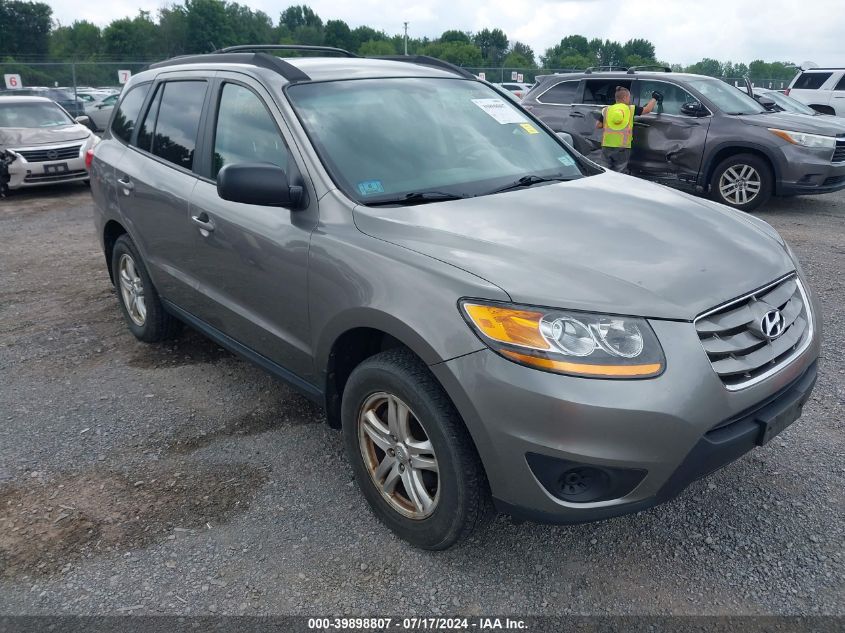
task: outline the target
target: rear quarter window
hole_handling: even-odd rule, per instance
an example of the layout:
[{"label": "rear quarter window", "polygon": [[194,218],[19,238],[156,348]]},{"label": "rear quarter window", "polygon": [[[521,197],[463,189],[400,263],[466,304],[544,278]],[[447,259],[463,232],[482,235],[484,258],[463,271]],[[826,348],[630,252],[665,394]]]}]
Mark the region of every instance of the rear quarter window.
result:
[{"label": "rear quarter window", "polygon": [[572,80],[559,83],[553,86],[537,98],[538,102],[549,104],[572,104],[575,100],[580,80]]},{"label": "rear quarter window", "polygon": [[818,89],[831,77],[832,73],[805,72],[798,78],[792,88],[795,89],[804,89],[813,90]]},{"label": "rear quarter window", "polygon": [[148,92],[151,84],[145,83],[134,87],[129,90],[123,99],[114,117],[111,130],[113,136],[128,144],[140,114],[141,108]]}]

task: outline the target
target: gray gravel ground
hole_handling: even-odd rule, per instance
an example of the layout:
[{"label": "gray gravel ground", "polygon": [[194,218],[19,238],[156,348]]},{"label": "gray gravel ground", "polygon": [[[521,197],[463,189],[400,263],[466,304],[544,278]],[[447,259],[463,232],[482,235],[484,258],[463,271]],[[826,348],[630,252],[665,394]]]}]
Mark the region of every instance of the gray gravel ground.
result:
[{"label": "gray gravel ground", "polygon": [[845,194],[771,201],[759,215],[777,228],[797,252],[824,308],[825,341],[819,382],[801,420],[767,446],[692,486],[675,501],[643,513],[590,525],[559,527],[514,523],[502,516],[464,548],[437,554],[414,551],[395,538],[370,515],[351,479],[339,433],[324,426],[321,411],[282,385],[192,331],[168,346],[148,346],[135,341],[123,324],[93,230],[91,198],[85,188],[21,193],[0,203],[0,613],[337,614],[517,613],[522,614],[845,614],[843,415],[845,411]]}]

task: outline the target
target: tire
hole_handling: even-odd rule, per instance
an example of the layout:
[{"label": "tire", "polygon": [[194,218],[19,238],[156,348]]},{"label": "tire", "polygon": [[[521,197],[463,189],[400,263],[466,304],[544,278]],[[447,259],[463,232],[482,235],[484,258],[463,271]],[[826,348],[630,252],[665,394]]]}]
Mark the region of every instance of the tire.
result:
[{"label": "tire", "polygon": [[[181,323],[165,310],[134,243],[128,235],[124,234],[117,239],[113,248],[112,261],[113,281],[117,291],[118,301],[129,328],[135,337],[142,341],[150,343],[173,338],[181,330]],[[140,298],[140,303],[133,301],[134,297]]]},{"label": "tire", "polygon": [[752,211],[767,202],[773,193],[774,181],[772,170],[768,163],[760,157],[752,154],[737,154],[727,158],[717,165],[711,177],[710,190],[710,196],[714,200],[738,210],[746,212]]},{"label": "tire", "polygon": [[[361,491],[375,515],[400,538],[417,547],[429,550],[444,550],[464,540],[493,515],[489,487],[482,465],[469,434],[453,404],[425,365],[415,356],[405,349],[393,349],[371,356],[354,369],[345,386],[342,402],[342,427],[347,454]],[[403,425],[387,423],[391,400],[408,407],[407,428],[411,433],[396,432]],[[368,410],[375,415],[385,432],[379,434],[380,448],[364,428],[376,429],[371,422],[362,424]],[[377,478],[386,483],[388,478],[396,482],[392,493],[382,493],[376,482]],[[426,495],[432,505],[415,505],[410,499],[424,499]],[[414,489],[424,488],[423,493],[409,494],[405,481]],[[377,466],[386,464],[391,468],[379,474]],[[395,433],[399,442],[391,442],[390,433]]]}]

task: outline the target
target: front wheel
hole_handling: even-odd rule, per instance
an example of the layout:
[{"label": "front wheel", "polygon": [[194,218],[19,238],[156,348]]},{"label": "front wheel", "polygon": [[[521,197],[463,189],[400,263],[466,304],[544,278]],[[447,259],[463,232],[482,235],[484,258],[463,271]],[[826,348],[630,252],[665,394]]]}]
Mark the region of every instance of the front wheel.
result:
[{"label": "front wheel", "polygon": [[774,185],[772,171],[767,162],[758,156],[750,154],[738,154],[723,160],[715,169],[711,180],[710,193],[712,198],[716,201],[736,209],[747,212],[756,209],[768,201],[772,194]]},{"label": "front wheel", "polygon": [[376,516],[400,537],[415,546],[432,550],[446,549],[466,538],[490,516],[490,496],[484,471],[471,439],[451,401],[423,363],[408,351],[396,349],[380,353],[362,362],[352,373],[344,390],[342,405],[343,432],[346,451],[362,493]]}]

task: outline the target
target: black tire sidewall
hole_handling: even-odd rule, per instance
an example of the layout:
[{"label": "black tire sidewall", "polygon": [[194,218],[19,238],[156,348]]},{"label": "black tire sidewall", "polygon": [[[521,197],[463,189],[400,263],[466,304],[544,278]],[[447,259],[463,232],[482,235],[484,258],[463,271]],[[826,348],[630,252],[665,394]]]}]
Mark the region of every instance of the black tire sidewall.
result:
[{"label": "black tire sidewall", "polygon": [[[343,394],[342,415],[344,441],[348,457],[362,493],[378,518],[403,539],[418,547],[437,550],[449,547],[462,537],[468,522],[474,521],[471,476],[474,464],[466,464],[459,443],[469,441],[461,432],[465,430],[452,405],[435,394],[440,388],[431,376],[427,385],[418,373],[410,374],[402,364],[386,362],[377,357],[363,362],[350,376]],[[374,485],[360,452],[358,436],[358,414],[365,400],[371,395],[382,391],[394,394],[407,404],[423,425],[435,450],[439,469],[439,500],[434,513],[425,519],[415,520],[402,516],[386,502]],[[459,434],[455,435],[456,425],[460,425]]]},{"label": "black tire sidewall", "polygon": [[[162,339],[161,324],[164,313],[156,291],[145,265],[134,243],[128,235],[124,234],[117,239],[113,248],[112,259],[113,282],[117,293],[118,302],[126,322],[133,335],[140,340],[147,342],[156,341]],[[139,326],[131,319],[120,288],[119,271],[119,260],[125,253],[133,259],[136,270],[141,278],[144,288],[144,299],[147,312],[144,325]]]},{"label": "black tire sidewall", "polygon": [[[772,169],[762,158],[751,154],[738,154],[721,161],[714,170],[710,186],[712,199],[731,208],[746,212],[757,209],[768,201],[773,193],[774,181]],[[734,204],[723,198],[719,189],[719,182],[724,172],[731,167],[740,164],[750,165],[760,174],[761,188],[757,196],[751,202],[741,205]]]}]

